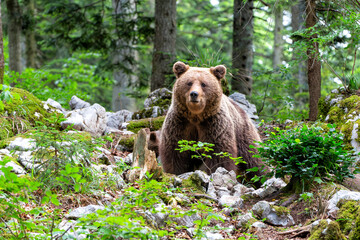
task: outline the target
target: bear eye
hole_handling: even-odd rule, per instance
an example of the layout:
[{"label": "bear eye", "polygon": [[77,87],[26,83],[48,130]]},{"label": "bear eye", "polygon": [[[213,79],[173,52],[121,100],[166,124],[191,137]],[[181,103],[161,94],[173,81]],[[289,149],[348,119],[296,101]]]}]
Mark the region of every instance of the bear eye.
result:
[{"label": "bear eye", "polygon": [[206,87],[206,84],[205,83],[201,83],[202,88],[203,87]]},{"label": "bear eye", "polygon": [[193,83],[192,82],[188,82],[187,84],[188,86],[192,86]]}]

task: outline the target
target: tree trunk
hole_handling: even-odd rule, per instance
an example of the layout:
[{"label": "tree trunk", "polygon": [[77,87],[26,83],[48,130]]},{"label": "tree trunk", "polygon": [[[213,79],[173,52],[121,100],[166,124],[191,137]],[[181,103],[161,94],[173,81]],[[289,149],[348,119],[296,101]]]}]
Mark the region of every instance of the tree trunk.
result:
[{"label": "tree trunk", "polygon": [[0,1],[0,84],[3,84],[4,82],[4,71],[5,65],[4,60],[3,43],[3,37],[2,24],[1,7],[1,0]]},{"label": "tree trunk", "polygon": [[251,76],[253,61],[253,0],[244,1],[242,0],[234,0],[234,9],[233,32],[233,41],[232,64],[232,68],[236,71],[233,75],[232,84],[232,89],[241,93],[248,95],[250,95],[252,90],[252,80]]},{"label": "tree trunk", "polygon": [[26,65],[27,67],[36,68],[36,59],[37,45],[35,37],[35,1],[33,0],[28,0],[24,2],[25,4],[25,13],[26,19],[25,34],[26,54]]},{"label": "tree trunk", "polygon": [[[121,35],[116,42],[116,47],[112,54],[112,63],[114,66],[113,75],[115,82],[113,86],[112,101],[112,111],[116,112],[122,109],[126,109],[132,111],[136,111],[136,102],[134,98],[131,98],[126,94],[131,92],[130,86],[135,84],[137,80],[134,73],[136,70],[134,66],[130,64],[129,59],[134,59],[136,54],[130,45],[131,40],[125,39],[121,39]],[[136,7],[135,5],[135,1],[131,0],[112,0],[115,18],[128,18],[129,19],[121,19],[124,21],[130,21],[130,18],[136,17],[135,14]],[[121,24],[116,24],[117,29],[121,27]],[[118,21],[117,19],[114,21]]]},{"label": "tree trunk", "polygon": [[20,7],[18,1],[19,0],[6,0],[7,11],[8,15],[8,31],[9,45],[8,43],[9,49],[9,69],[16,72],[21,73],[22,69],[21,62],[21,27],[22,29],[21,16]]},{"label": "tree trunk", "polygon": [[[304,28],[304,24],[305,20],[303,16],[305,15],[305,0],[298,0],[296,4],[297,5],[292,6],[291,9],[291,23],[292,31],[295,32]],[[295,79],[297,79],[299,87],[298,92],[302,93],[303,92],[308,91],[308,86],[306,76],[306,66],[305,62],[301,61],[299,61],[297,71],[295,75]],[[294,49],[292,58],[294,61],[297,57],[298,52],[297,54]]]},{"label": "tree trunk", "polygon": [[173,79],[172,66],[174,64],[176,55],[175,51],[176,35],[176,0],[155,0],[155,35],[153,55],[152,65],[151,86],[151,91],[155,90],[162,87],[168,87],[172,81],[169,80]]},{"label": "tree trunk", "polygon": [[[318,58],[319,56],[319,47],[318,43],[314,41],[318,36],[315,34],[310,37],[312,44],[307,50],[308,60],[307,67],[308,65],[308,74],[309,96],[309,105],[310,109],[309,114],[309,120],[314,122],[317,118],[318,112],[318,102],[321,95],[321,63]],[[316,12],[316,4],[315,0],[306,0],[306,28],[314,27],[317,21]]]},{"label": "tree trunk", "polygon": [[274,70],[279,67],[280,63],[281,64],[283,52],[283,44],[284,44],[282,32],[284,27],[283,24],[283,11],[282,7],[278,4],[275,8],[275,17],[274,36],[274,43],[273,62],[273,68]]}]

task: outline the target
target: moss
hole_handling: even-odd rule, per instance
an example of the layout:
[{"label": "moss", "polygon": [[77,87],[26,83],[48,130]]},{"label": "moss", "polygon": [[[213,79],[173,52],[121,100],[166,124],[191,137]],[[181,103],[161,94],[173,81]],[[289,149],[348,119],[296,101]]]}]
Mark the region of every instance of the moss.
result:
[{"label": "moss", "polygon": [[155,102],[150,105],[150,107],[158,106],[162,108],[167,108],[165,109],[169,108],[169,107],[171,103],[171,96],[170,94],[170,98],[166,98],[164,99],[160,98],[155,101]]},{"label": "moss", "polygon": [[355,224],[352,229],[353,229],[350,234],[349,236],[349,240],[359,240],[360,238],[360,215],[358,214],[355,221]]},{"label": "moss", "polygon": [[339,107],[335,106],[331,108],[328,114],[329,116],[328,122],[331,123],[337,123],[342,121],[343,119],[344,111]]},{"label": "moss", "polygon": [[342,232],[341,231],[339,225],[336,221],[333,221],[328,224],[326,220],[321,220],[319,224],[311,230],[311,235],[309,239],[307,240],[346,240],[346,238]]},{"label": "moss", "polygon": [[190,188],[196,191],[201,193],[205,193],[206,190],[204,186],[202,186],[202,181],[197,174],[193,174],[189,176],[190,177],[182,181],[182,186],[186,188]]},{"label": "moss", "polygon": [[129,152],[133,151],[135,136],[137,135],[133,134],[135,135],[129,135],[123,136],[119,142],[119,144],[125,147],[126,149],[124,150],[131,151]]},{"label": "moss", "polygon": [[281,206],[273,206],[273,208],[275,211],[277,216],[288,216],[286,215],[290,214],[290,210],[288,208]]},{"label": "moss", "polygon": [[[4,108],[0,110],[0,147],[5,147],[7,143],[7,139],[12,137],[20,133],[27,131],[32,127],[36,125],[36,122],[41,122],[45,125],[54,127],[60,130],[60,124],[56,123],[55,127],[48,119],[55,114],[58,117],[62,116],[62,114],[56,112],[52,113],[46,112],[48,111],[44,109],[42,101],[37,98],[32,94],[25,90],[17,88],[11,88],[11,93],[12,97],[11,101],[3,102]],[[50,105],[49,108],[53,108]]]},{"label": "moss", "polygon": [[152,131],[156,131],[160,129],[161,129],[163,122],[164,122],[165,116],[161,116],[156,118],[151,118],[136,120],[129,121],[127,127],[128,130],[133,132],[137,134],[139,130],[145,128],[149,128],[151,132]]},{"label": "moss", "polygon": [[330,109],[330,104],[326,102],[325,97],[321,97],[319,100],[318,105],[318,118],[322,120],[324,120],[326,116],[327,116]]},{"label": "moss", "polygon": [[358,215],[359,217],[360,215],[360,207],[359,202],[355,201],[341,201],[337,204],[340,209],[337,216],[337,220],[340,226],[340,228],[345,234],[349,234],[353,227],[353,223]]}]

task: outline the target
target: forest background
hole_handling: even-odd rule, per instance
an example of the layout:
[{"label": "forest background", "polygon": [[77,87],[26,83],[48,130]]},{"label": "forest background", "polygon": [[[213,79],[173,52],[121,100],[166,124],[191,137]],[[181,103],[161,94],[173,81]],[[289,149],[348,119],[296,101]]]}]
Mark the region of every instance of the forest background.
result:
[{"label": "forest background", "polygon": [[6,0],[1,4],[0,81],[5,84],[26,89],[42,100],[52,98],[63,105],[74,95],[92,103],[98,103],[108,110],[117,111],[121,109],[135,110],[141,108],[144,99],[150,91],[163,87],[171,89],[174,79],[171,66],[179,59],[192,66],[208,67],[223,64],[228,68],[227,80],[230,92],[237,91],[246,94],[257,107],[260,118],[282,120],[289,119],[306,119],[315,120],[317,116],[317,105],[320,95],[327,95],[331,90],[340,86],[355,90],[360,87],[360,70],[356,55],[360,42],[360,2],[356,0],[343,1],[309,0],[286,1],[282,0],[148,0],[100,0],[96,1],[70,0],[61,1],[51,0]]}]

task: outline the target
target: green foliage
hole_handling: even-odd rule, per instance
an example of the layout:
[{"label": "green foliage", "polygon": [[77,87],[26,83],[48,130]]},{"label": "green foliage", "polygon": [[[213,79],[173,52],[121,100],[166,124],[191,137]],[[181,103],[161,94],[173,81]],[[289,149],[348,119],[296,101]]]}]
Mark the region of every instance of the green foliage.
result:
[{"label": "green foliage", "polygon": [[[91,139],[87,140],[75,139],[73,135],[61,132],[58,130],[44,125],[40,125],[33,135],[36,141],[36,150],[34,153],[34,158],[42,160],[38,167],[33,170],[33,176],[40,182],[44,184],[45,189],[56,190],[62,190],[65,192],[73,191],[78,192],[86,192],[92,184],[97,182],[93,172],[89,166],[90,160],[90,154],[95,146],[92,144]],[[55,125],[65,120],[62,118],[55,115],[48,121],[53,123]]]},{"label": "green foliage", "polygon": [[322,179],[328,178],[341,182],[347,177],[353,177],[353,173],[351,169],[353,167],[355,159],[351,152],[345,151],[343,147],[343,139],[342,134],[337,133],[333,125],[328,125],[330,131],[326,132],[321,127],[304,125],[304,126],[288,130],[282,130],[276,129],[276,132],[267,132],[268,139],[261,143],[258,148],[259,154],[264,160],[268,164],[275,168],[273,173],[277,177],[284,177],[291,174],[292,180],[300,180],[305,186],[315,181],[321,183]]},{"label": "green foliage", "polygon": [[57,101],[63,106],[67,106],[67,104],[73,95],[75,95],[82,99],[93,102],[97,101],[104,106],[109,108],[111,99],[109,97],[105,98],[103,92],[107,91],[111,92],[110,87],[111,83],[107,77],[96,74],[96,66],[91,62],[95,62],[102,57],[101,55],[96,53],[74,53],[70,58],[53,60],[41,69],[26,68],[21,74],[6,74],[4,80],[6,84],[15,83],[16,87],[28,90],[30,92],[36,96],[41,100],[47,100],[48,98],[52,98]]},{"label": "green foliage", "polygon": [[188,151],[195,153],[190,157],[199,159],[205,164],[205,159],[211,159],[213,155],[214,156],[219,156],[222,158],[227,157],[235,162],[235,164],[243,163],[247,163],[241,159],[243,158],[241,157],[232,157],[232,155],[226,152],[221,152],[217,153],[212,151],[214,151],[212,147],[216,146],[215,145],[211,143],[207,143],[199,141],[198,142],[194,141],[183,140],[179,140],[178,142],[179,148],[175,149],[181,152]]},{"label": "green foliage", "polygon": [[158,182],[154,180],[149,181],[143,181],[139,183],[139,187],[130,187],[125,190],[124,194],[103,211],[99,211],[95,214],[90,214],[80,219],[80,225],[84,229],[91,230],[88,236],[89,238],[104,239],[120,238],[129,239],[159,239],[164,236],[171,236],[172,234],[166,230],[147,227],[147,220],[144,213],[147,210],[155,213],[154,205],[162,201],[161,197],[170,190],[166,184],[162,182]]}]

